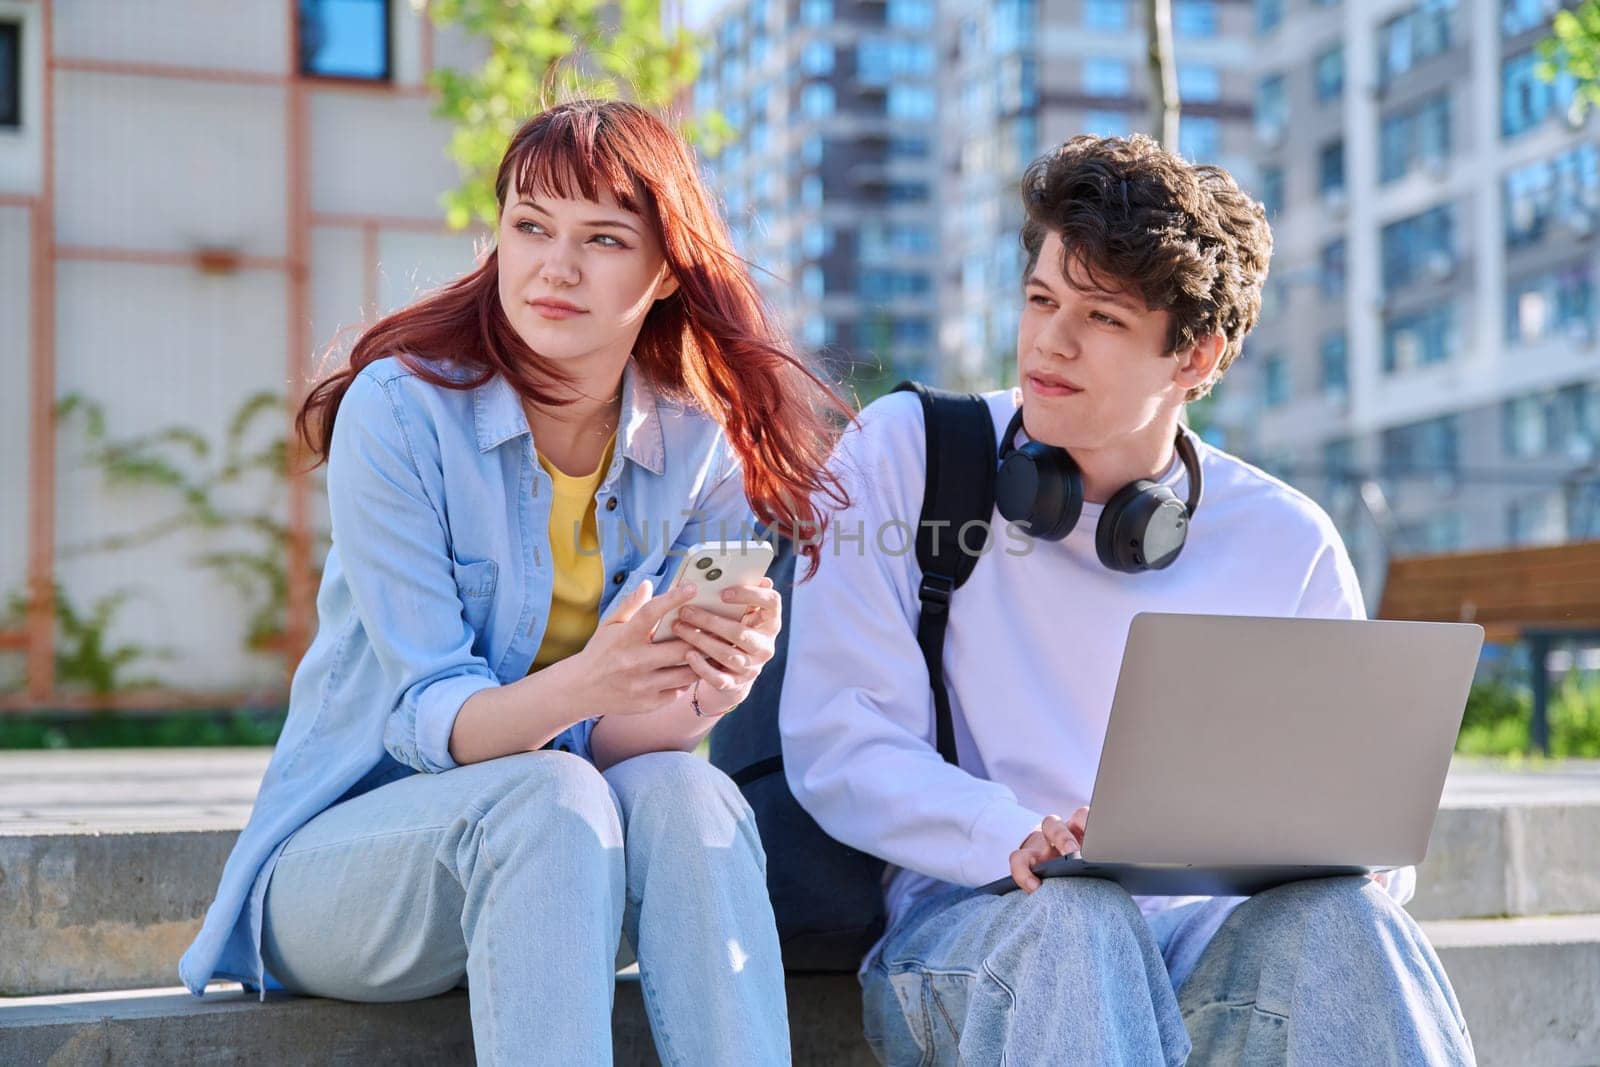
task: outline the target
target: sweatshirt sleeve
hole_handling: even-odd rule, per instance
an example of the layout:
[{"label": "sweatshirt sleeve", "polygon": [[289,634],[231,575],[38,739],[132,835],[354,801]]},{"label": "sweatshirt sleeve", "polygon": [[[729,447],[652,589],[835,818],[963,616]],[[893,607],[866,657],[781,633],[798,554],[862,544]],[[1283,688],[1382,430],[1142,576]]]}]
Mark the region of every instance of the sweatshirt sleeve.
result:
[{"label": "sweatshirt sleeve", "polygon": [[926,459],[920,402],[911,394],[894,394],[873,404],[862,415],[861,425],[845,434],[832,463],[852,501],[850,507],[833,515],[815,578],[797,583],[792,595],[790,643],[779,716],[786,776],[796,799],[832,837],[899,866],[956,884],[975,886],[1007,874],[1009,856],[1043,817],[1020,804],[1011,789],[944,762],[934,746],[934,708],[928,673],[915,637],[918,611],[914,531],[921,510]]}]

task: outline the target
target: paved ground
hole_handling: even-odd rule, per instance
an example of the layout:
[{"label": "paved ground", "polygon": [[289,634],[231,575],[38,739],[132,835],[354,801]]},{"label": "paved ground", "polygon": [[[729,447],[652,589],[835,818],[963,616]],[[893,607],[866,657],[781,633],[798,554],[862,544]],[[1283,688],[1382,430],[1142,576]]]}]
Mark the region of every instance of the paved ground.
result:
[{"label": "paved ground", "polygon": [[[239,829],[245,822],[270,753],[266,749],[152,749],[0,752],[0,835],[95,830],[112,832],[157,829]],[[1600,760],[1509,764],[1459,758],[1452,767],[1442,805],[1447,808],[1510,804],[1553,804],[1592,803],[1600,798]]]}]

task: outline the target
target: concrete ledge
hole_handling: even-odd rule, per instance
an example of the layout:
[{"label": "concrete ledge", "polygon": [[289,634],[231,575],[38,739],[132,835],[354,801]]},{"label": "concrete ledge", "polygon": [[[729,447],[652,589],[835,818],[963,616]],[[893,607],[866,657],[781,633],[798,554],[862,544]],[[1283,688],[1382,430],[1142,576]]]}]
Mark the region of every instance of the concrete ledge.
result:
[{"label": "concrete ledge", "polygon": [[1599,796],[1586,803],[1515,803],[1441,808],[1436,820],[1425,862],[1418,868],[1418,890],[1407,911],[1420,920],[1600,913],[1600,800]]},{"label": "concrete ledge", "polygon": [[[388,1004],[358,1004],[273,994],[264,1003],[232,986],[196,999],[180,988],[28,998],[0,1005],[0,1062],[10,1067],[37,1067],[89,1063],[118,1067],[162,1067],[178,1063],[282,1063],[427,1065],[472,1062],[473,1048],[466,992],[459,991],[422,1001]],[[859,990],[852,976],[797,976],[789,978],[790,1014],[796,1065],[856,1067],[875,1063],[860,1036]],[[619,975],[613,1029],[614,1059],[620,1065],[658,1065],[638,982]]]},{"label": "concrete ledge", "polygon": [[196,934],[237,833],[231,829],[157,832],[39,834],[0,836],[0,995],[115,989],[167,984],[176,980],[177,959]]},{"label": "concrete ledge", "polygon": [[1600,1063],[1600,914],[1562,917],[1448,921],[1423,924],[1454,986],[1470,1029],[1480,1063],[1486,1067],[1576,1067]]}]

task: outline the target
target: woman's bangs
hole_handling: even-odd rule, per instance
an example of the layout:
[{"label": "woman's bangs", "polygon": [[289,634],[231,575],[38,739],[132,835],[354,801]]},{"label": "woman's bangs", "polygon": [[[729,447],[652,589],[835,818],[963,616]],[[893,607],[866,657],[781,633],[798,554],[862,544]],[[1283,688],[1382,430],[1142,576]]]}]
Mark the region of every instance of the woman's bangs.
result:
[{"label": "woman's bangs", "polygon": [[612,146],[601,142],[597,122],[579,122],[574,114],[555,116],[540,136],[528,139],[525,150],[511,167],[512,196],[508,198],[541,196],[599,202],[603,190],[619,207],[647,219],[653,218],[648,192],[636,178]]}]

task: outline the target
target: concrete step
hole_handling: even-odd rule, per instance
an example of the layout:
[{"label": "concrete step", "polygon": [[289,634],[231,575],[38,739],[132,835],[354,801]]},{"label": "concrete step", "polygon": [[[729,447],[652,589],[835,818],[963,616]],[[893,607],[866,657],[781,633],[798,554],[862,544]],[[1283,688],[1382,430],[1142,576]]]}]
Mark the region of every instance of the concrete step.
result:
[{"label": "concrete step", "polygon": [[[268,756],[266,749],[0,753],[0,996],[165,986],[176,981],[176,962],[200,923],[237,830],[245,821]],[[1410,912],[1422,920],[1571,913],[1600,913],[1600,762],[1568,762],[1536,770],[1512,771],[1460,760],[1451,775]]]},{"label": "concrete step", "polygon": [[[0,1003],[0,1064],[23,1066],[92,1063],[111,1065],[217,1064],[238,1062],[431,1064],[469,1061],[472,1044],[464,992],[406,1004],[358,1005],[273,994],[263,1003],[231,987],[200,1000],[174,989],[35,997]],[[1600,915],[1566,917],[1444,921],[1423,924],[1455,985],[1483,1067],[1576,1067],[1600,1063]],[[860,1037],[859,989],[851,976],[796,976],[789,978],[789,1008],[797,1064],[848,1065],[873,1063]],[[613,1037],[618,1064],[656,1064],[637,981],[619,977]]]},{"label": "concrete step", "polygon": [[1480,1065],[1502,1064],[1532,1067],[1589,1067],[1600,1062],[1600,915],[1437,921],[1422,924],[1454,986],[1471,1031]]},{"label": "concrete step", "polygon": [[[273,994],[264,1002],[234,986],[221,984],[201,1000],[178,988],[51,996],[0,1002],[0,1062],[10,1067],[52,1067],[89,1063],[118,1067],[165,1067],[170,1064],[278,1063],[432,1065],[471,1062],[473,1049],[466,993],[459,991],[422,1001],[388,1004],[357,1004]],[[862,1067],[876,1063],[860,1036],[861,1015],[858,986],[852,976],[791,976],[788,1001],[796,1065]],[[618,979],[613,1026],[613,1054],[618,1065],[658,1065],[636,974]]]}]

